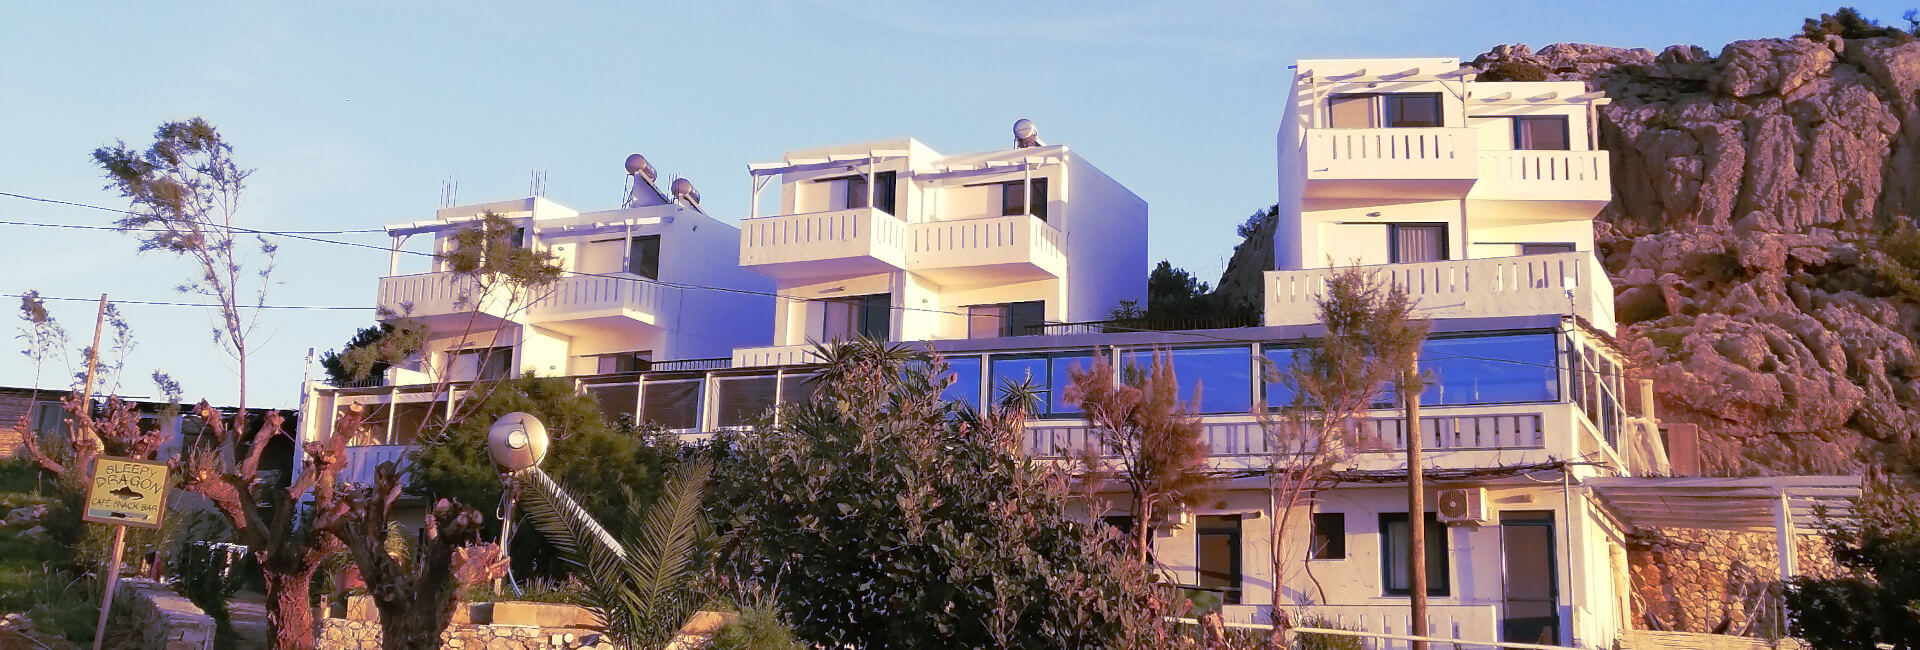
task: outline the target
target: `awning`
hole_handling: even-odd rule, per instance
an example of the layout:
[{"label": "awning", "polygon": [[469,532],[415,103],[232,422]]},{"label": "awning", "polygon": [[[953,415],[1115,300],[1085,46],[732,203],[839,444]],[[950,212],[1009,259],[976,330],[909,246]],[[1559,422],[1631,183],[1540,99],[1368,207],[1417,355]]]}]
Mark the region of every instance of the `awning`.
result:
[{"label": "awning", "polygon": [[1736,478],[1662,477],[1607,477],[1581,481],[1632,528],[1684,528],[1775,533],[1781,559],[1780,568],[1783,579],[1796,574],[1795,550],[1797,534],[1822,533],[1820,513],[1829,519],[1843,521],[1855,519],[1851,501],[1861,493],[1859,476],[1777,476]]}]

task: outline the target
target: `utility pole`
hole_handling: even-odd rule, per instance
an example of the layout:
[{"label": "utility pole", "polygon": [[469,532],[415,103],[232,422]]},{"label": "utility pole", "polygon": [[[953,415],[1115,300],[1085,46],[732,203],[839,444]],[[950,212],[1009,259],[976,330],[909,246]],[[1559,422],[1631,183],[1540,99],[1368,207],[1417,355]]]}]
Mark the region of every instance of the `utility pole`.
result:
[{"label": "utility pole", "polygon": [[[1405,406],[1406,438],[1408,469],[1408,503],[1410,596],[1411,618],[1409,635],[1419,637],[1427,636],[1427,589],[1424,490],[1422,454],[1423,429],[1419,414],[1419,401],[1422,387],[1418,369],[1418,348],[1409,357],[1409,363],[1399,387]],[[1426,641],[1413,641],[1412,650],[1427,650]]]},{"label": "utility pole", "polygon": [[[126,526],[114,526],[114,532],[108,576],[104,586],[103,600],[96,626],[92,650],[101,650],[111,609],[114,592],[117,588],[123,559],[125,530]],[[88,350],[87,366],[81,395],[83,408],[91,412],[91,398],[97,367],[100,341],[107,304],[107,294],[103,293],[99,300],[95,327],[91,345]],[[91,440],[98,450],[104,450],[104,443],[96,436]],[[86,469],[90,476],[95,469],[90,467]]]},{"label": "utility pole", "polygon": [[100,340],[104,323],[104,316],[108,304],[107,294],[103,293],[99,298],[95,328],[93,332],[92,344],[89,349],[86,371],[82,394],[83,399],[90,401],[96,372]]}]

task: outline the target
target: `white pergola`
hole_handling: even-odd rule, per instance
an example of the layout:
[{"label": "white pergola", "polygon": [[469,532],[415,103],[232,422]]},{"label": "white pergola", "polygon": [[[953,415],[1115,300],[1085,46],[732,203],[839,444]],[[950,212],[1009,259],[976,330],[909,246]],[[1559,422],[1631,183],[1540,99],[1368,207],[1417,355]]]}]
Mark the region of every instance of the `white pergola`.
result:
[{"label": "white pergola", "polygon": [[1859,476],[1777,476],[1771,477],[1719,478],[1679,477],[1602,477],[1581,481],[1629,526],[1685,528],[1751,532],[1774,532],[1779,553],[1780,578],[1784,580],[1797,575],[1796,535],[1821,532],[1819,512],[1834,520],[1854,520],[1851,500],[1861,493]]}]

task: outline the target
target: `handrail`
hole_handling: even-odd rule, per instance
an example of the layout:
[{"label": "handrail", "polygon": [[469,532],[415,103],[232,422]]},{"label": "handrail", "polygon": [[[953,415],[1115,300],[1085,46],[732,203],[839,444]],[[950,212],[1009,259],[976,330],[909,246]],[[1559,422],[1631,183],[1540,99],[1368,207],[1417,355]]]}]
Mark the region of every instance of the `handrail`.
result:
[{"label": "handrail", "polygon": [[[1490,646],[1528,650],[1579,650],[1573,647],[1516,642],[1475,640],[1445,637],[1421,636],[1309,627],[1287,627],[1290,632],[1300,633],[1363,637],[1387,640],[1435,642],[1457,645]],[[1223,626],[1230,628],[1264,630],[1271,631],[1275,626],[1268,624],[1232,622],[1223,622]],[[1168,616],[1165,620],[1171,622],[1198,626],[1203,624],[1198,619]]]}]

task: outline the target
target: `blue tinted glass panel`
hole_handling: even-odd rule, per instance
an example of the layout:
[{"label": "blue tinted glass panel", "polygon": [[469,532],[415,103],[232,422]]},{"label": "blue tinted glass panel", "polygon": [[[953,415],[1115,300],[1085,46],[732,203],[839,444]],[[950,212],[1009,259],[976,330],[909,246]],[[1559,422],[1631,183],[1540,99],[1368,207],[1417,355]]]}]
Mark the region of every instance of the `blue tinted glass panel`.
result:
[{"label": "blue tinted glass panel", "polygon": [[[1265,357],[1271,364],[1269,367],[1278,377],[1285,376],[1291,371],[1296,349],[1267,346],[1262,350]],[[1279,408],[1293,405],[1295,394],[1290,384],[1274,381],[1265,381],[1265,403],[1270,408]]]},{"label": "blue tinted glass panel", "polygon": [[945,357],[948,370],[954,377],[954,382],[944,389],[941,396],[943,400],[962,402],[971,405],[977,409],[979,405],[981,381],[981,358],[977,356]]},{"label": "blue tinted glass panel", "polygon": [[1420,364],[1430,383],[1421,395],[1422,404],[1445,405],[1554,401],[1558,399],[1558,370],[1555,338],[1551,333],[1432,339],[1423,344]]},{"label": "blue tinted glass panel", "polygon": [[1094,366],[1095,360],[1092,352],[1069,352],[1053,353],[1049,355],[1051,364],[1053,392],[1049,400],[1049,414],[1076,414],[1081,412],[1079,408],[1066,402],[1066,388],[1072,381],[1070,371],[1076,369],[1084,372],[1089,370]]},{"label": "blue tinted glass panel", "polygon": [[[1215,348],[1185,348],[1162,351],[1171,358],[1181,400],[1191,402],[1196,388],[1200,389],[1200,401],[1191,408],[1198,413],[1243,413],[1250,410],[1252,401],[1251,347],[1220,347]],[[1130,351],[1124,355],[1123,366],[1150,369],[1154,352],[1150,350]]]},{"label": "blue tinted glass panel", "polygon": [[1039,410],[1045,410],[1052,395],[1047,359],[1046,355],[996,355],[991,358],[990,365],[991,394],[996,402],[1003,396],[1002,391],[1003,386],[1009,383],[1018,384],[1024,381],[1031,384],[1039,393]]}]

